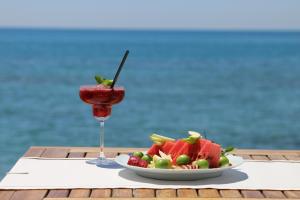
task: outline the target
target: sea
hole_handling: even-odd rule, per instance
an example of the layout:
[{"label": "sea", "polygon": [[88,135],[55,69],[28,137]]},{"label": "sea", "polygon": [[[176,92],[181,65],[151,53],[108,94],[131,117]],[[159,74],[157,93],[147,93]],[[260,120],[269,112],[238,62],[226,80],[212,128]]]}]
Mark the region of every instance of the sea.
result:
[{"label": "sea", "polygon": [[189,130],[197,131],[225,147],[232,146],[240,148],[287,149],[300,149],[300,32],[256,31],[232,31],[122,30],[74,30],[52,29],[7,29],[1,28],[0,34],[0,177],[4,176],[20,156],[31,146],[99,146],[99,125],[92,115],[91,106],[82,102],[78,95],[80,85],[95,84],[94,75],[102,75],[109,79],[113,78],[125,50],[130,50],[129,55],[117,83],[125,87],[126,92],[124,100],[113,107],[112,114],[105,124],[105,145],[117,147],[147,147],[151,145],[149,134],[156,133],[175,138],[185,138]]}]

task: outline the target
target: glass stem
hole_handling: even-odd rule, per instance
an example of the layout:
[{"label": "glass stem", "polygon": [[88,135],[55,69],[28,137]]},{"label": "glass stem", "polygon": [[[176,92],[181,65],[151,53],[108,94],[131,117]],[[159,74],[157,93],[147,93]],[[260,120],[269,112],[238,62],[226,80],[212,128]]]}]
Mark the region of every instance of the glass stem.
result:
[{"label": "glass stem", "polygon": [[100,150],[99,159],[103,160],[104,158],[105,160],[104,147],[104,120],[101,120],[100,123]]}]

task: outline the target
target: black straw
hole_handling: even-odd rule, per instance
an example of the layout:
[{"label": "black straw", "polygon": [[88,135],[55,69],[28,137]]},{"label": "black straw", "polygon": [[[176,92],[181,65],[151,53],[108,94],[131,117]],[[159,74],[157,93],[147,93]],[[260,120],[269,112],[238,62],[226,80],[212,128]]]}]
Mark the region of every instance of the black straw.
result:
[{"label": "black straw", "polygon": [[126,60],[129,53],[129,52],[127,49],[126,51],[119,66],[117,71],[113,80],[113,83],[111,84],[111,88],[113,88],[118,78],[122,68]]}]

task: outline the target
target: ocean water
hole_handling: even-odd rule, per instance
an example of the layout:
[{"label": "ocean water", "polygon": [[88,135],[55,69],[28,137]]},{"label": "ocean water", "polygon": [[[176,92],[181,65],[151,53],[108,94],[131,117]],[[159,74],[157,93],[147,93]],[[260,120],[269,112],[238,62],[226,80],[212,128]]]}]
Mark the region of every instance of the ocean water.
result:
[{"label": "ocean water", "polygon": [[58,30],[0,29],[0,177],[4,174],[21,155],[32,145],[97,146],[99,126],[91,114],[91,107],[81,101],[78,95],[80,85],[95,83],[93,78],[96,73],[112,78],[126,48],[131,51],[118,83],[126,88],[125,100],[113,107],[112,117],[106,122],[106,146],[145,147],[151,144],[147,136],[153,132],[173,137],[185,137],[186,130],[194,130],[206,133],[207,137],[225,146],[232,145],[239,148],[300,149],[300,32],[261,32],[159,31]]}]

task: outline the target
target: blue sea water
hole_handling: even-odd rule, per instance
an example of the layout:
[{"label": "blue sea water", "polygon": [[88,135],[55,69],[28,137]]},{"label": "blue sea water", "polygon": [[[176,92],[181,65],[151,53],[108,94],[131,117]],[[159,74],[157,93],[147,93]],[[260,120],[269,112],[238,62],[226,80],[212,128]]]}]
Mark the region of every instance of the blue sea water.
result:
[{"label": "blue sea water", "polygon": [[121,103],[113,107],[113,114],[106,124],[106,146],[122,146],[145,147],[151,144],[147,136],[153,132],[173,137],[185,137],[187,129],[205,132],[208,137],[225,146],[230,145],[240,148],[300,149],[300,32],[258,32],[184,31],[134,31],[90,30],[66,30],[0,29],[0,173],[1,177],[23,153],[32,145],[97,146],[99,126],[92,117],[90,106],[82,102],[78,95],[80,85],[95,83],[93,79],[95,74],[101,74],[112,78],[126,48],[131,51],[119,81],[126,89],[126,97]]}]

